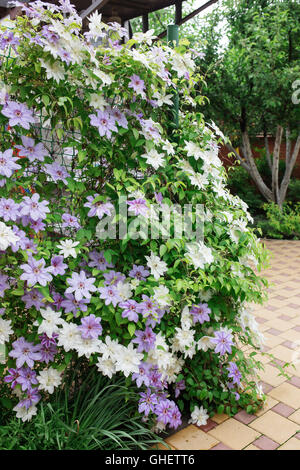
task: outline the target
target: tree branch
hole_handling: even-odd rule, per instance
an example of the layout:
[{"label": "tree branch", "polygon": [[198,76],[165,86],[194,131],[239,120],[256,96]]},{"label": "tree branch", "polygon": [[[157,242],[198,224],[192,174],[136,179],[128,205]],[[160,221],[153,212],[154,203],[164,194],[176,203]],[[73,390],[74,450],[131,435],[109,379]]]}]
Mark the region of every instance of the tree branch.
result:
[{"label": "tree branch", "polygon": [[279,169],[279,162],[281,143],[283,132],[283,127],[279,125],[278,124],[276,133],[275,144],[273,152],[272,178],[272,191],[274,196],[274,200],[278,202],[279,198],[279,183],[278,179]]},{"label": "tree branch", "polygon": [[286,163],[286,167],[284,176],[282,180],[280,189],[279,194],[279,199],[278,203],[281,208],[286,197],[286,193],[289,185],[292,173],[293,170],[300,150],[300,134],[299,134],[292,154],[290,159]]},{"label": "tree branch", "polygon": [[252,152],[249,137],[247,130],[242,133],[243,147],[245,152],[245,156],[250,169],[249,173],[252,178],[257,186],[262,195],[266,198],[267,201],[274,201],[274,197],[272,191],[267,187],[262,178],[257,168]]}]

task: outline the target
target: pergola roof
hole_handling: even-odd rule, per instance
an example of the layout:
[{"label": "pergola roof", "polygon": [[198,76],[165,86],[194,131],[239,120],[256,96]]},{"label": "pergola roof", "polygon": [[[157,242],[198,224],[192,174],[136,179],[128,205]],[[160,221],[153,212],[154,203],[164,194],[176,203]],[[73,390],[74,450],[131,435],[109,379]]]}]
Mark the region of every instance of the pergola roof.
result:
[{"label": "pergola roof", "polygon": [[[129,20],[142,15],[179,3],[178,0],[132,0],[102,0],[97,8],[103,15],[105,17],[117,16],[121,17],[123,21]],[[79,12],[82,10],[87,9],[87,3],[92,3],[85,0],[73,0],[73,2],[77,8]]]},{"label": "pergola roof", "polygon": [[[198,8],[193,12],[182,18],[182,3],[187,0],[71,0],[80,15],[84,17],[97,10],[100,13],[102,13],[104,21],[114,17],[119,17],[123,23],[136,17],[143,16],[143,29],[148,30],[148,14],[155,11],[174,5],[176,6],[176,12],[174,20],[175,23],[180,25],[205,9],[218,1],[219,0],[210,0],[204,1],[203,5]],[[9,14],[11,6],[12,0],[0,0],[0,18],[1,18]],[[58,3],[57,0],[45,0],[49,3]],[[30,0],[22,0],[26,3],[30,3]],[[158,37],[162,37],[166,34],[164,32]]]}]

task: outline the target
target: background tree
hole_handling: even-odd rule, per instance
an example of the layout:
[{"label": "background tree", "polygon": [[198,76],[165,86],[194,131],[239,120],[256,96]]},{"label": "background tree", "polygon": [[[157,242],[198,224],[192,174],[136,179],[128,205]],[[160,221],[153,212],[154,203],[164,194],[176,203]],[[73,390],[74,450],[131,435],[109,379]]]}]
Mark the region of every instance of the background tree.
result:
[{"label": "background tree", "polygon": [[[209,99],[204,112],[213,118],[231,138],[233,145],[229,147],[241,164],[249,173],[261,193],[267,201],[273,201],[282,206],[300,148],[300,107],[292,103],[293,84],[300,76],[300,5],[293,1],[274,2],[269,0],[241,0],[237,1],[227,0],[206,19],[199,32],[206,58],[198,64],[207,79],[204,93]],[[265,142],[265,155],[272,174],[271,184],[267,185],[257,167],[253,154],[253,140],[259,134],[263,134]],[[279,160],[281,145],[284,136],[286,141],[285,170],[281,182],[279,176]],[[272,156],[269,149],[269,135],[275,136],[275,143]],[[241,155],[234,149],[241,146]]]}]

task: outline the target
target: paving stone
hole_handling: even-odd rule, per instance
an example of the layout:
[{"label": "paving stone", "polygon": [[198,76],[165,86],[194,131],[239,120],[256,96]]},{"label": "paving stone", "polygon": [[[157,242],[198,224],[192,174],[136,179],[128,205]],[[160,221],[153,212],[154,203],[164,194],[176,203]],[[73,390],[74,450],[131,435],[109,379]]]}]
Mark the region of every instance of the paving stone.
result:
[{"label": "paving stone", "polygon": [[228,419],[229,419],[229,416],[228,415],[223,413],[224,414],[215,414],[211,419],[217,423],[217,424],[221,424],[222,423]]},{"label": "paving stone", "polygon": [[250,450],[259,451],[262,449],[260,449],[254,445],[252,444],[250,444],[250,445],[244,448],[243,450]]},{"label": "paving stone", "polygon": [[254,414],[258,417],[261,416],[269,410],[273,408],[278,402],[278,401],[269,396],[267,396],[265,403],[263,408]]},{"label": "paving stone", "polygon": [[284,382],[286,378],[282,376],[279,376],[279,372],[280,372],[277,368],[267,363],[264,367],[265,370],[260,372],[260,377],[264,382],[269,384],[275,387],[279,385]]},{"label": "paving stone", "polygon": [[245,410],[241,410],[241,411],[237,413],[234,417],[234,419],[236,419],[240,422],[247,425],[257,418],[256,416],[252,414],[248,414]]},{"label": "paving stone", "polygon": [[277,449],[280,450],[300,450],[300,440],[297,439],[293,437],[290,439]]},{"label": "paving stone", "polygon": [[300,425],[300,409],[297,410],[289,416],[289,420],[290,420]]},{"label": "paving stone", "polygon": [[235,450],[241,450],[255,440],[260,434],[247,426],[232,418],[230,418],[209,432],[210,435],[222,442],[226,445],[230,447]]},{"label": "paving stone", "polygon": [[177,450],[169,444],[168,445],[165,441],[165,443],[160,443],[156,445],[155,445],[150,449],[159,450],[169,451],[172,450]]},{"label": "paving stone", "polygon": [[269,392],[272,397],[288,405],[297,410],[300,406],[300,394],[298,389],[294,386],[286,382],[275,388]]},{"label": "paving stone", "polygon": [[269,351],[269,353],[274,355],[277,358],[286,362],[287,363],[289,363],[293,361],[294,353],[295,352],[281,345],[278,345]]},{"label": "paving stone", "polygon": [[272,412],[273,411],[286,418],[290,416],[291,414],[295,412],[295,409],[292,408],[285,404],[280,402],[272,408]]},{"label": "paving stone", "polygon": [[274,412],[270,410],[263,415],[252,422],[249,426],[277,443],[282,444],[296,433],[298,429],[298,425]]},{"label": "paving stone", "polygon": [[218,444],[209,450],[232,450],[231,448],[222,443],[220,443]]},{"label": "paving stone", "polygon": [[195,426],[190,424],[189,426],[174,434],[166,439],[166,442],[171,445],[176,449],[181,450],[208,450],[217,445],[219,441],[209,434],[204,432]]},{"label": "paving stone", "polygon": [[293,328],[290,329],[283,332],[281,332],[280,336],[286,340],[291,341],[299,341],[300,337],[299,331],[296,331],[293,326]]},{"label": "paving stone", "polygon": [[300,378],[296,376],[292,376],[290,380],[288,380],[288,383],[293,384],[291,385],[298,387],[296,388],[300,388]]},{"label": "paving stone", "polygon": [[205,424],[207,425],[197,426],[196,424],[196,428],[197,427],[202,430],[202,431],[207,432],[216,427],[217,425],[218,424],[211,419],[208,419],[207,423]]},{"label": "paving stone", "polygon": [[261,450],[274,450],[278,448],[279,444],[276,442],[265,436],[261,436],[260,438],[253,442],[253,446],[258,448]]}]

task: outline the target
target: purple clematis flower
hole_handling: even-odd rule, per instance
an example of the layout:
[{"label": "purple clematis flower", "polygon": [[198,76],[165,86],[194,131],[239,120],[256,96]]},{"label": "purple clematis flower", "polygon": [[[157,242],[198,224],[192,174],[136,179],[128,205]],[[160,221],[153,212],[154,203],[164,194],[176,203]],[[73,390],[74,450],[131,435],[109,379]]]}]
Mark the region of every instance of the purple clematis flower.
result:
[{"label": "purple clematis flower", "polygon": [[35,145],[35,141],[31,138],[26,136],[21,136],[22,144],[24,145],[17,145],[16,148],[20,150],[19,151],[20,156],[25,157],[26,157],[32,162],[35,160],[43,161],[44,157],[48,155],[48,151],[47,151],[42,143],[39,143]]},{"label": "purple clematis flower", "polygon": [[140,330],[136,330],[135,332],[136,338],[132,340],[132,342],[138,344],[137,352],[142,352],[144,351],[149,353],[150,349],[153,349],[155,345],[156,336],[152,329],[150,327],[146,327],[145,331]]},{"label": "purple clematis flower", "polygon": [[2,217],[5,221],[9,221],[11,220],[15,222],[19,215],[19,204],[15,203],[15,201],[14,200],[9,198],[10,199],[1,198],[0,201],[0,217]]},{"label": "purple clematis flower", "polygon": [[182,424],[181,415],[181,414],[177,406],[174,403],[174,405],[170,410],[169,425],[170,427],[175,429]]},{"label": "purple clematis flower", "polygon": [[129,276],[133,278],[137,279],[140,281],[145,281],[146,279],[150,274],[149,270],[148,270],[143,266],[138,266],[134,264],[132,270],[129,272]]},{"label": "purple clematis flower", "polygon": [[0,273],[0,298],[4,297],[4,293],[10,286],[7,281],[8,281],[8,276]]},{"label": "purple clematis flower", "polygon": [[143,362],[141,362],[139,366],[139,373],[136,373],[132,374],[132,380],[136,380],[137,387],[140,388],[143,384],[147,387],[149,387],[150,383],[150,381],[148,375],[149,374],[151,365],[147,363]]},{"label": "purple clematis flower", "polygon": [[151,393],[151,390],[149,389],[148,388],[146,393],[140,393],[140,397],[138,411],[145,414],[147,417],[152,410],[153,413],[158,402],[157,397],[155,394]]},{"label": "purple clematis flower", "polygon": [[18,407],[24,407],[27,409],[34,405],[38,403],[41,397],[38,391],[38,388],[29,388],[27,391],[27,393],[26,398],[20,401],[18,405]]},{"label": "purple clematis flower", "polygon": [[66,294],[74,292],[75,299],[79,301],[84,298],[90,299],[91,297],[90,292],[94,292],[98,289],[94,286],[95,278],[87,278],[85,273],[82,269],[79,274],[74,272],[71,277],[67,279],[68,285],[71,286],[67,288],[65,292]]},{"label": "purple clematis flower", "polygon": [[210,321],[210,317],[209,316],[211,312],[211,309],[209,308],[207,303],[200,303],[200,304],[192,306],[190,312],[193,317],[193,322],[194,324],[198,322],[202,324],[206,321]]},{"label": "purple clematis flower", "polygon": [[232,336],[229,332],[222,330],[215,332],[215,337],[210,340],[215,344],[216,344],[215,348],[215,352],[221,354],[219,355],[224,355],[226,352],[230,354],[232,353],[231,346],[234,344],[232,340]]},{"label": "purple clematis flower", "polygon": [[242,375],[239,370],[237,366],[234,362],[229,362],[229,367],[227,367],[227,369],[229,372],[228,377],[233,379],[232,382],[234,384],[240,385],[240,383]]},{"label": "purple clematis flower", "polygon": [[137,94],[143,94],[145,90],[145,82],[137,75],[135,74],[130,77],[130,81],[128,85],[128,87],[133,89]]},{"label": "purple clematis flower", "polygon": [[39,361],[41,358],[40,349],[40,345],[35,345],[31,342],[26,341],[24,337],[21,337],[12,343],[13,349],[9,352],[9,356],[15,358],[17,367],[20,368],[26,363],[28,367],[33,368],[35,361]]},{"label": "purple clematis flower", "polygon": [[84,204],[84,207],[86,207],[90,208],[90,211],[88,212],[88,216],[91,217],[97,216],[101,220],[105,213],[108,217],[112,215],[111,210],[115,207],[109,202],[98,201],[94,202],[94,201],[98,195],[94,193],[94,196],[87,196],[87,201],[89,201]]},{"label": "purple clematis flower", "polygon": [[17,170],[21,168],[20,164],[15,163],[18,159],[19,158],[13,156],[13,152],[12,148],[7,150],[3,152],[0,152],[0,175],[8,177],[11,177],[15,170]]},{"label": "purple clematis flower", "polygon": [[89,267],[97,268],[97,269],[102,271],[114,267],[112,264],[107,262],[104,256],[104,251],[99,252],[95,251],[93,251],[89,253],[89,257],[91,261],[88,264]]},{"label": "purple clematis flower", "polygon": [[132,212],[135,216],[141,215],[145,217],[148,215],[149,211],[149,209],[146,204],[146,200],[145,200],[141,198],[131,201],[127,201],[127,203],[129,206],[129,212]]},{"label": "purple clematis flower", "polygon": [[112,134],[112,131],[117,132],[118,132],[118,130],[115,124],[115,118],[113,117],[108,113],[103,111],[97,110],[97,114],[93,114],[89,115],[91,123],[91,125],[97,127],[99,132],[100,137],[101,136],[105,136],[110,139]]},{"label": "purple clematis flower", "polygon": [[76,318],[78,311],[85,312],[87,311],[87,304],[89,304],[90,300],[91,299],[82,299],[78,301],[76,300],[74,295],[72,294],[66,294],[66,298],[62,300],[61,305],[62,308],[64,308],[66,313],[72,313]]},{"label": "purple clematis flower", "polygon": [[81,227],[79,223],[78,222],[78,218],[68,213],[64,213],[62,216],[63,223],[62,226],[63,228],[68,227],[79,229]]},{"label": "purple clematis flower", "polygon": [[81,325],[77,328],[81,331],[81,335],[83,339],[97,339],[102,333],[101,318],[97,317],[93,314],[90,315],[81,319]]},{"label": "purple clematis flower", "polygon": [[51,164],[46,164],[44,165],[45,169],[45,172],[50,175],[54,182],[61,181],[66,185],[68,184],[66,178],[70,177],[70,175],[63,166],[60,165],[56,162],[55,162]]},{"label": "purple clematis flower", "polygon": [[46,225],[41,221],[43,220],[39,219],[35,221],[33,220],[30,221],[30,227],[37,233],[44,230],[44,229]]},{"label": "purple clematis flower", "polygon": [[186,387],[185,385],[185,381],[183,380],[180,381],[175,384],[175,399],[176,397],[177,399],[180,394],[183,389],[184,391]]},{"label": "purple clematis flower", "polygon": [[110,285],[116,285],[120,282],[124,281],[127,278],[121,272],[117,272],[113,270],[111,270],[108,272],[103,274],[103,276],[105,280],[105,284]]},{"label": "purple clematis flower", "polygon": [[18,386],[18,379],[20,374],[19,373],[20,369],[9,368],[8,371],[8,376],[7,374],[4,378],[4,382],[9,383],[11,383],[11,388],[13,388],[14,389],[17,384]]},{"label": "purple clematis flower", "polygon": [[23,302],[25,302],[25,307],[28,309],[32,307],[35,307],[38,311],[41,307],[45,307],[45,303],[43,301],[44,295],[36,289],[32,289],[31,291],[27,291],[22,297]]},{"label": "purple clematis flower", "polygon": [[19,376],[17,380],[18,384],[20,384],[22,389],[22,391],[27,391],[25,390],[30,389],[32,384],[38,384],[38,381],[36,377],[36,372],[31,369],[32,368],[27,367],[23,367],[19,369]]},{"label": "purple clematis flower", "polygon": [[120,302],[119,307],[123,309],[122,316],[124,318],[128,318],[129,321],[132,321],[136,323],[138,322],[138,313],[140,313],[139,305],[136,301],[132,300],[126,300],[128,301]]},{"label": "purple clematis flower", "polygon": [[115,308],[116,307],[118,303],[122,300],[117,289],[115,285],[109,285],[111,286],[106,286],[98,288],[98,290],[100,293],[100,298],[104,300],[106,305],[112,304]]},{"label": "purple clematis flower", "polygon": [[34,193],[32,197],[25,196],[22,201],[20,205],[20,214],[23,215],[28,215],[33,221],[37,221],[38,219],[42,220],[46,218],[46,214],[50,212],[50,209],[46,206],[48,206],[49,202],[45,200],[40,202],[39,201],[40,196],[38,193]]},{"label": "purple clematis flower", "polygon": [[124,113],[123,113],[117,108],[111,108],[110,111],[111,116],[113,117],[119,126],[124,128],[127,129],[128,127],[128,122],[126,117]]},{"label": "purple clematis flower", "polygon": [[64,275],[68,266],[68,265],[63,262],[64,260],[63,256],[58,256],[60,255],[56,256],[53,256],[51,259],[52,273],[54,276],[59,275]]},{"label": "purple clematis flower", "polygon": [[169,399],[164,399],[159,401],[159,402],[156,406],[154,411],[158,418],[158,421],[164,423],[166,426],[170,421],[171,417],[172,403]]},{"label": "purple clematis flower", "polygon": [[0,49],[4,50],[5,48],[9,46],[16,50],[16,48],[19,44],[19,39],[16,37],[14,35],[12,31],[6,30],[0,37]]},{"label": "purple clematis flower", "polygon": [[9,126],[13,127],[17,125],[29,130],[31,124],[35,123],[35,119],[32,111],[25,104],[11,101],[8,101],[6,105],[2,109],[2,114],[8,118],[9,118]]},{"label": "purple clematis flower", "polygon": [[52,271],[52,267],[45,267],[45,261],[43,258],[39,260],[35,260],[32,256],[30,256],[27,264],[22,264],[20,267],[24,272],[20,277],[21,280],[27,281],[29,286],[33,286],[38,283],[42,286],[46,286],[48,282],[52,281],[52,275],[49,273]]}]

